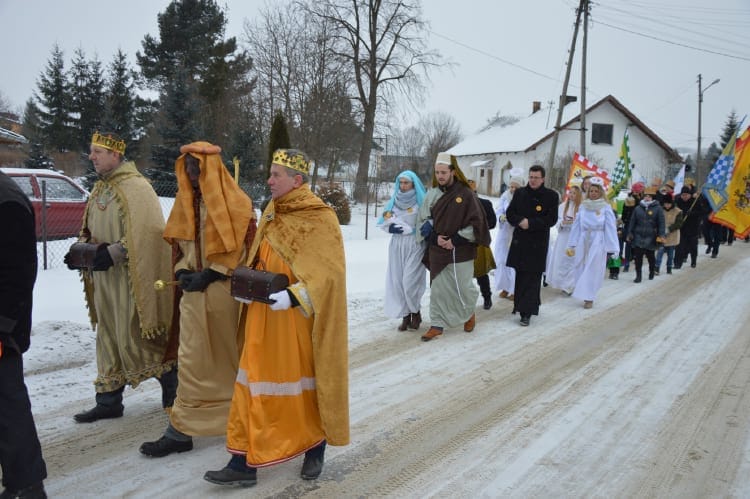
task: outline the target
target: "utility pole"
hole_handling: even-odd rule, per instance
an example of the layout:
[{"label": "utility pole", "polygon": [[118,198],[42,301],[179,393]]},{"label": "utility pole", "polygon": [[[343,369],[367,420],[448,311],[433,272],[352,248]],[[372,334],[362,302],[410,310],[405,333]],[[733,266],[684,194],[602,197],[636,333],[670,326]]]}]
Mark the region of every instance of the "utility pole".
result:
[{"label": "utility pole", "polygon": [[590,5],[588,0],[584,0],[584,20],[583,27],[582,50],[581,84],[580,109],[580,154],[584,156],[586,155],[586,133],[587,129],[586,124],[586,91],[587,55],[587,41],[589,14]]},{"label": "utility pole", "polygon": [[567,102],[567,90],[570,78],[572,64],[582,12],[583,12],[587,0],[580,0],[580,4],[577,10],[577,14],[574,31],[572,39],[563,87],[562,93],[559,100],[558,107],[558,112],[550,150],[549,171],[551,172],[554,165],[556,150],[560,129],[564,107]]},{"label": "utility pole", "polygon": [[706,87],[702,89],[702,74],[698,74],[698,127],[697,142],[696,165],[696,170],[695,174],[696,178],[704,178],[700,175],[703,173],[700,167],[701,157],[701,146],[702,124],[702,109],[703,95],[707,89],[720,81],[718,78],[713,81]]}]

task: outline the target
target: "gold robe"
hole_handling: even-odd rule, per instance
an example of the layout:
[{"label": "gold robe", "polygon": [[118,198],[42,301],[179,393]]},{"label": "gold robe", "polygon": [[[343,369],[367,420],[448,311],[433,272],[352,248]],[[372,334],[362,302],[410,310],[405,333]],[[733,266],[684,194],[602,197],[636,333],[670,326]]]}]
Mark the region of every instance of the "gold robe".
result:
[{"label": "gold robe", "polygon": [[247,464],[256,467],[270,465],[295,457],[325,439],[330,445],[347,445],[349,440],[348,371],[348,330],[343,241],[337,219],[332,209],[315,196],[306,184],[270,203],[263,215],[248,261],[261,260],[266,270],[285,273],[289,277],[291,290],[300,305],[283,311],[274,311],[266,304],[254,301],[246,308],[241,325],[245,333],[245,341],[234,391],[227,430],[227,446],[230,453],[245,454]]},{"label": "gold robe", "polygon": [[164,223],[161,206],[151,185],[137,170],[134,163],[126,162],[95,184],[87,205],[81,239],[87,242],[121,243],[127,251],[127,261],[116,265],[105,271],[83,271],[83,277],[91,321],[97,332],[96,344],[98,375],[95,383],[97,392],[113,391],[127,384],[135,387],[143,380],[160,375],[173,367],[174,361],[163,361],[171,318],[171,298],[168,293],[157,293],[153,288],[154,281],[170,275],[170,247],[162,238]]}]

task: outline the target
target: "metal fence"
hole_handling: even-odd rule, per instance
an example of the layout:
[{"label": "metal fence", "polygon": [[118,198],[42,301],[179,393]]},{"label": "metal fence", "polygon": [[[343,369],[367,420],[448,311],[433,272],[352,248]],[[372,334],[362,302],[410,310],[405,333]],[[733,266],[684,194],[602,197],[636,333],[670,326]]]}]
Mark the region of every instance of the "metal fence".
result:
[{"label": "metal fence", "polygon": [[[71,245],[77,241],[77,236],[57,238],[45,237],[45,234],[59,234],[61,222],[58,217],[50,216],[47,211],[47,204],[43,204],[40,215],[38,215],[40,227],[37,248],[40,269],[45,270],[55,268],[64,267],[63,260]],[[173,180],[152,180],[151,182],[159,198],[165,221],[169,216],[174,202],[174,198],[177,189],[176,184]],[[253,200],[256,209],[260,208],[261,204],[267,199],[269,195],[265,184],[251,184],[241,180],[240,186]]]}]

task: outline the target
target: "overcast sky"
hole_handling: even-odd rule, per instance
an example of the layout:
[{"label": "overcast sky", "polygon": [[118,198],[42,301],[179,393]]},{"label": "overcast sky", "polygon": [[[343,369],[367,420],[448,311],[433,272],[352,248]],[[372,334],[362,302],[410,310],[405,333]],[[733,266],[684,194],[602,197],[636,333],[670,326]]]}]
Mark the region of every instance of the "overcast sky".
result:
[{"label": "overcast sky", "polygon": [[[592,4],[587,54],[587,102],[588,106],[611,93],[673,147],[695,148],[698,130],[698,73],[703,74],[703,89],[716,79],[722,80],[704,92],[702,146],[718,141],[725,121],[733,109],[740,118],[750,111],[747,83],[750,79],[750,0],[639,0],[606,0]],[[530,114],[533,100],[541,101],[545,106],[561,92],[578,0],[423,0],[423,15],[430,24],[430,45],[454,64],[433,71],[424,102],[397,119],[401,123],[415,123],[422,114],[440,110],[456,118],[465,136],[473,133],[496,113],[521,117]],[[47,64],[54,42],[65,52],[66,69],[75,50],[81,46],[89,58],[96,53],[105,66],[119,47],[132,59],[146,33],[158,36],[156,17],[170,1],[162,0],[97,1],[83,0],[0,0],[3,35],[0,45],[0,93],[19,110],[35,89],[37,79]],[[226,35],[242,38],[243,20],[255,17],[265,2],[261,0],[227,0],[229,23]],[[582,50],[579,36],[568,94],[580,96]]]}]

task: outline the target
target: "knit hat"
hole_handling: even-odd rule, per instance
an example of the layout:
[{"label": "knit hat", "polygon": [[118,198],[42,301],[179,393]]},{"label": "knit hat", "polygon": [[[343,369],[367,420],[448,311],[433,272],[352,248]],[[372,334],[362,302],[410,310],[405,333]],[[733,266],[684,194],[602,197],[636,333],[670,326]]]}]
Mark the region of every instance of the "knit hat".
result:
[{"label": "knit hat", "polygon": [[692,194],[692,192],[691,188],[687,186],[683,186],[681,189],[680,194]]},{"label": "knit hat", "polygon": [[671,193],[663,193],[661,197],[662,204],[667,203],[673,204],[673,197]]},{"label": "knit hat", "polygon": [[643,193],[644,189],[645,186],[644,186],[643,182],[636,182],[638,183],[634,183],[631,187],[631,191],[636,194]]}]

